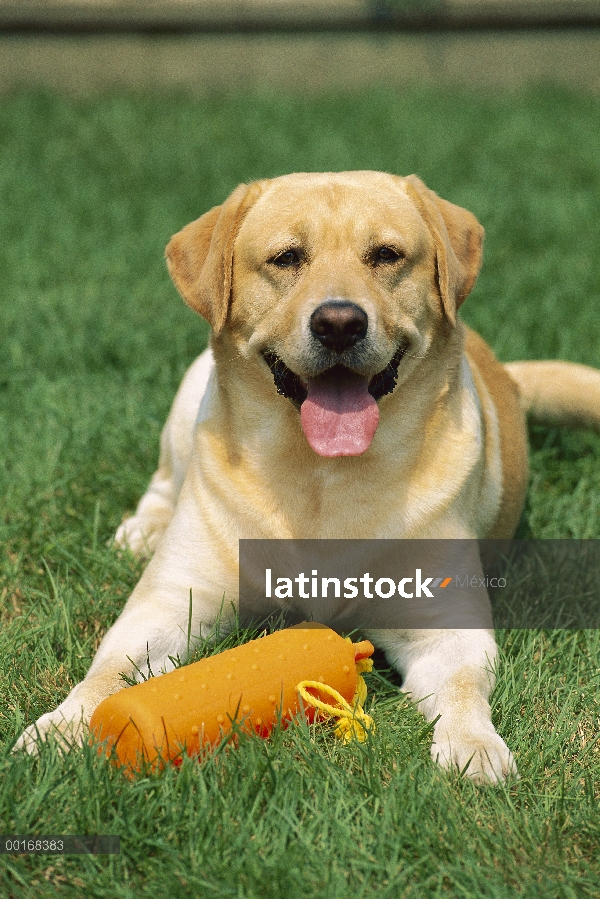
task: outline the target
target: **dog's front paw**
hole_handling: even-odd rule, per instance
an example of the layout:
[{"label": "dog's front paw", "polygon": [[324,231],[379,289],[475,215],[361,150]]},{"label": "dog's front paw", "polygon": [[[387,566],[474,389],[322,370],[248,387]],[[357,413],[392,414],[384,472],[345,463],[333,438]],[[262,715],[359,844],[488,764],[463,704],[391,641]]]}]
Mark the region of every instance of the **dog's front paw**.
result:
[{"label": "dog's front paw", "polygon": [[33,755],[37,754],[41,745],[48,739],[55,739],[60,749],[66,751],[76,745],[81,745],[87,732],[87,726],[92,713],[98,704],[112,690],[104,688],[104,684],[96,679],[87,679],[74,687],[72,691],[58,707],[42,716],[33,724],[27,727],[14,746],[13,751],[25,751]]},{"label": "dog's front paw", "polygon": [[119,548],[128,549],[138,558],[149,558],[154,552],[165,528],[153,528],[152,523],[139,516],[133,516],[124,520],[117,530],[112,543]]},{"label": "dog's front paw", "polygon": [[113,541],[115,546],[128,549],[136,556],[142,558],[148,558],[153,555],[173,515],[174,509],[173,505],[162,498],[153,495],[144,497],[136,513],[132,516],[125,519],[117,529]]},{"label": "dog's front paw", "polygon": [[65,716],[60,708],[43,715],[33,724],[26,728],[13,747],[13,751],[24,751],[32,755],[38,755],[41,744],[49,739],[55,739],[60,749],[65,752],[72,747],[83,743],[87,727],[81,709],[79,717],[70,718]]},{"label": "dog's front paw", "polygon": [[490,721],[478,722],[473,726],[462,724],[444,725],[441,718],[434,729],[433,742],[431,752],[433,759],[444,768],[456,768],[476,784],[496,784],[510,777],[518,777],[515,761],[507,745],[497,733]]}]

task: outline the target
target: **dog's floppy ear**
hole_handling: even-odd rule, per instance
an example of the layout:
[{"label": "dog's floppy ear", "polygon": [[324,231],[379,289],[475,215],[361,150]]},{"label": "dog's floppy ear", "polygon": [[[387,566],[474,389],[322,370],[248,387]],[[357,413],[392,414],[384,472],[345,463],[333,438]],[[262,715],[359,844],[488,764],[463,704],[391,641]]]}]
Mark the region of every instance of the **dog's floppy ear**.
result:
[{"label": "dog's floppy ear", "polygon": [[245,214],[261,192],[259,183],[250,185],[240,184],[222,205],[213,208],[173,236],[166,249],[167,264],[172,280],[186,303],[208,321],[216,335],[221,330],[227,317],[230,301],[234,242]]},{"label": "dog's floppy ear", "polygon": [[434,238],[436,250],[437,278],[444,311],[451,324],[456,325],[456,312],[473,287],[481,266],[484,230],[472,213],[439,197],[432,191],[415,175],[410,175],[403,180],[409,196],[416,204],[427,224]]}]

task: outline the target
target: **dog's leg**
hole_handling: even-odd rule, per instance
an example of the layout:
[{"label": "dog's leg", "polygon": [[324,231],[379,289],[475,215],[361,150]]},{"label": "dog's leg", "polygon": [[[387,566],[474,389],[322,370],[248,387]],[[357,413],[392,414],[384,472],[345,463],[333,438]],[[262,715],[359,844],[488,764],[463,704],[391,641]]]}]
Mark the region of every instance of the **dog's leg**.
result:
[{"label": "dog's leg", "polygon": [[24,731],[15,748],[35,752],[38,737],[55,734],[63,744],[82,742],[91,715],[98,704],[109,695],[126,686],[122,673],[140,679],[148,675],[148,667],[155,676],[174,667],[177,659],[185,661],[199,637],[208,638],[217,619],[224,634],[233,622],[231,603],[237,594],[238,578],[235,553],[226,553],[223,559],[216,550],[198,512],[195,494],[188,478],[182,489],[172,521],[120,616],[104,637],[87,675],[55,710],[44,715]]},{"label": "dog's leg", "polygon": [[181,626],[174,626],[172,609],[152,609],[152,619],[149,627],[149,611],[143,603],[130,610],[126,609],[106,635],[84,680],[76,685],[64,701],[54,710],[41,716],[36,723],[28,727],[15,745],[15,749],[24,749],[32,753],[37,752],[37,740],[46,736],[56,736],[62,746],[81,743],[85,734],[85,729],[96,706],[109,695],[126,686],[121,673],[131,674],[141,680],[140,672],[147,677],[148,666],[154,674],[173,667],[169,657],[185,657],[188,639],[185,630],[185,612],[182,616]]},{"label": "dog's leg", "polygon": [[[122,613],[104,637],[86,677],[77,685],[57,708],[41,717],[24,731],[14,748],[37,753],[37,740],[47,735],[56,737],[63,746],[82,742],[92,713],[103,699],[126,686],[122,673],[140,680],[151,673],[157,675],[174,667],[174,660],[185,661],[198,636],[208,637],[220,604],[202,602],[202,590],[192,591],[193,606],[190,610],[190,589],[181,584],[172,583],[177,580],[176,572],[168,570],[162,575],[159,556],[160,552],[154,556]],[[223,621],[223,630],[227,629],[227,622]]]},{"label": "dog's leg", "polygon": [[159,465],[146,492],[140,501],[134,515],[125,519],[115,534],[114,541],[117,546],[128,547],[136,556],[149,556],[153,554],[173,515],[192,452],[194,428],[199,415],[199,408],[206,391],[213,364],[212,352],[208,349],[193,363],[184,376],[161,435]]},{"label": "dog's leg", "polygon": [[492,630],[466,630],[373,631],[369,633],[370,638],[385,651],[388,659],[403,676],[403,690],[409,693],[429,722],[437,719],[433,734],[432,757],[443,767],[456,767],[477,783],[495,783],[517,773],[512,754],[492,724],[489,697],[495,682],[493,670],[497,649]]}]

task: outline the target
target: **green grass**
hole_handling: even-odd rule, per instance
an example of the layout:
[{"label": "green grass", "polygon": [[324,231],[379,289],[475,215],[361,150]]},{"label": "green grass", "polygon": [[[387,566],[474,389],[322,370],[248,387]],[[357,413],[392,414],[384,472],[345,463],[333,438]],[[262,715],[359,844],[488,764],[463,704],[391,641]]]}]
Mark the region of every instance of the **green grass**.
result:
[{"label": "green grass", "polygon": [[[267,742],[249,739],[207,761],[131,783],[86,747],[61,758],[48,746],[37,760],[9,753],[22,727],[57,704],[85,673],[103,632],[118,613],[143,567],[106,546],[125,511],[134,507],[156,463],[159,432],[182,373],[206,342],[206,327],[181,303],[165,272],[162,249],[173,232],[224,197],[240,181],[298,170],[381,169],[401,173],[416,172],[441,195],[473,210],[487,229],[486,259],[478,285],[464,308],[464,317],[482,333],[502,359],[557,357],[600,366],[599,265],[600,256],[600,100],[542,88],[523,95],[480,96],[463,92],[379,91],[306,100],[286,95],[203,99],[174,96],[117,96],[75,102],[37,93],[0,99],[0,493],[0,832],[121,834],[120,857],[0,858],[0,894],[16,899],[47,896],[334,897],[597,897],[600,893],[598,632],[512,632],[499,635],[503,655],[494,702],[494,721],[517,755],[522,780],[484,791],[440,771],[429,760],[430,728],[398,694],[396,678],[369,677],[377,732],[366,745],[341,745],[325,726],[292,728]],[[589,432],[533,428],[532,482],[520,533],[537,537],[600,537],[600,438]]]}]

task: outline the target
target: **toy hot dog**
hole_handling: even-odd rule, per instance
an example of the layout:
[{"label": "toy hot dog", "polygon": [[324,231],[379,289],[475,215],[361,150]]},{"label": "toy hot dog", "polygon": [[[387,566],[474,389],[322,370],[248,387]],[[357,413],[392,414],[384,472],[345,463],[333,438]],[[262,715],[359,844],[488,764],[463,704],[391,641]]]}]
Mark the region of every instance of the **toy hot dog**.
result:
[{"label": "toy hot dog", "polygon": [[[359,671],[371,670],[373,646],[369,641],[353,644],[327,627],[310,622],[277,632],[120,691],[105,699],[94,712],[90,724],[93,737],[101,742],[117,763],[136,771],[148,764],[153,767],[181,758],[182,754],[197,755],[204,748],[215,744],[233,727],[267,737],[279,718],[285,723],[303,709],[309,718],[316,715],[310,704],[326,713],[346,716],[346,738],[350,737],[348,721],[361,714],[368,725],[371,721],[357,706],[357,688],[364,686]],[[340,712],[330,705],[331,696],[346,709]]]}]

